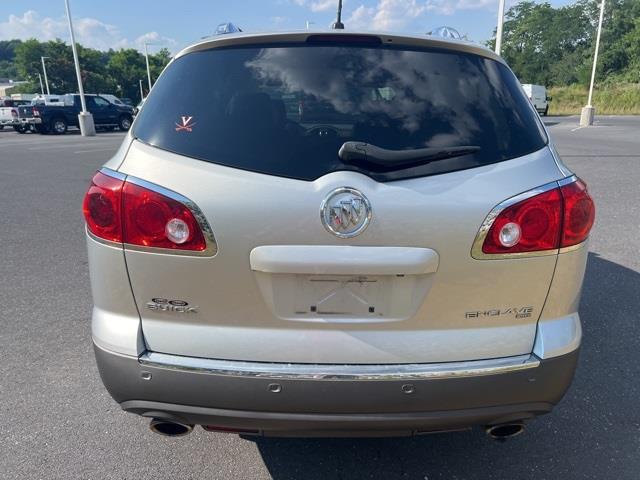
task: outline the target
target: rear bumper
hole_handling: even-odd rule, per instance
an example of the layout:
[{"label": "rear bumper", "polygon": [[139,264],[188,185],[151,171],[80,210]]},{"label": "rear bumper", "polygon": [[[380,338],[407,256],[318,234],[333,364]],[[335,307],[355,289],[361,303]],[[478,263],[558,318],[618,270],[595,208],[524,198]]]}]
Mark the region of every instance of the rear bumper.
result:
[{"label": "rear bumper", "polygon": [[398,435],[464,428],[530,418],[548,412],[559,402],[572,380],[578,357],[578,350],[542,361],[534,355],[493,361],[447,364],[446,370],[437,367],[417,370],[400,366],[383,366],[388,372],[355,366],[349,371],[357,375],[342,375],[332,371],[323,373],[311,366],[282,365],[269,372],[268,364],[230,363],[225,370],[224,362],[199,363],[198,359],[151,354],[139,358],[113,353],[96,346],[95,353],[102,380],[110,393],[124,410],[148,417],[159,417],[192,424],[213,425],[230,429],[250,429],[262,434],[279,436]]},{"label": "rear bumper", "polygon": [[23,124],[38,125],[42,123],[42,119],[41,118],[33,117],[31,118],[21,118],[20,121]]}]

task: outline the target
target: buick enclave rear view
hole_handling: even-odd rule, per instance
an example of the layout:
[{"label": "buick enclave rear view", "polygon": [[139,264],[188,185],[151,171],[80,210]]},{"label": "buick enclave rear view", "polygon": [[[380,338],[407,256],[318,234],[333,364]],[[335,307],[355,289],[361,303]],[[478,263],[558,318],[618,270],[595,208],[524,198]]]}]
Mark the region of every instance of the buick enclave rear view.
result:
[{"label": "buick enclave rear view", "polygon": [[487,49],[466,43],[426,37],[303,32],[294,34],[226,35],[193,45],[176,56],[155,84],[118,153],[95,174],[84,201],[93,300],[92,333],[99,370],[106,388],[124,410],[150,418],[153,431],[169,435],[187,434],[197,424],[208,430],[270,436],[359,436],[408,435],[481,426],[500,439],[521,432],[524,421],[548,412],[561,400],[573,377],[581,339],[578,305],[595,208],[584,183],[562,164],[538,115],[505,62]]}]

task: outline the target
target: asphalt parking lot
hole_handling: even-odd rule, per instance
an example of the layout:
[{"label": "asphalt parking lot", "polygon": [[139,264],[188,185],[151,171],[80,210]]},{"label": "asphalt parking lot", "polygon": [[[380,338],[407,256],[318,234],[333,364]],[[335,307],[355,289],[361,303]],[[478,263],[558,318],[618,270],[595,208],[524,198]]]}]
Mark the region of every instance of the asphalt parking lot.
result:
[{"label": "asphalt parking lot", "polygon": [[0,195],[2,218],[0,232],[0,299],[3,307],[0,323],[0,479],[264,479],[561,479],[640,479],[640,363],[637,358],[640,335],[640,117],[599,117],[596,127],[579,129],[577,117],[549,117],[545,120],[567,164],[587,182],[598,207],[580,313],[584,330],[583,348],[576,378],[564,401],[551,414],[530,423],[526,433],[503,444],[489,440],[481,430],[407,438],[383,439],[262,439],[251,441],[232,435],[207,433],[200,429],[185,438],[164,438],[150,432],[144,419],[122,412],[102,386],[94,361],[90,337],[91,300],[80,202],[93,172],[118,148],[122,133],[104,133],[92,138],[82,138],[76,133],[58,137],[0,131]]}]

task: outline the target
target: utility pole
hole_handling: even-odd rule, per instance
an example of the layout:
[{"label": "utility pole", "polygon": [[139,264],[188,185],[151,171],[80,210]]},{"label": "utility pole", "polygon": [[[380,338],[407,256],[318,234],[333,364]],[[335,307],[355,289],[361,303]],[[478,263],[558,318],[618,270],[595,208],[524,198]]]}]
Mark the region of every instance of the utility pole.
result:
[{"label": "utility pole", "polygon": [[605,0],[602,0],[600,7],[600,11],[594,56],[587,105],[582,109],[580,123],[581,126],[589,126],[593,124],[595,113],[595,109],[592,105],[592,98],[597,65],[598,54],[602,28],[604,11],[605,4]]},{"label": "utility pole", "polygon": [[45,62],[45,58],[46,59],[50,57],[42,56],[41,55],[41,59],[43,70],[45,82],[46,87],[47,95],[50,95],[50,91],[49,87],[47,74]]},{"label": "utility pole", "polygon": [[74,61],[82,110],[78,117],[80,129],[83,136],[95,136],[96,134],[94,122],[91,113],[87,111],[82,80],[81,73],[72,21],[72,18],[69,5],[69,0],[65,0],[66,11],[67,15]]},{"label": "utility pole", "polygon": [[38,71],[38,75],[41,89],[41,93],[44,97],[44,88],[41,74]]},{"label": "utility pole", "polygon": [[495,53],[500,56],[501,50],[503,31],[504,14],[505,6],[505,0],[499,0],[499,5],[497,26],[496,33]]},{"label": "utility pole", "polygon": [[147,73],[148,81],[149,91],[151,91],[152,85],[150,68],[148,51],[148,47],[149,43],[145,42],[144,44],[145,50],[145,56]]}]

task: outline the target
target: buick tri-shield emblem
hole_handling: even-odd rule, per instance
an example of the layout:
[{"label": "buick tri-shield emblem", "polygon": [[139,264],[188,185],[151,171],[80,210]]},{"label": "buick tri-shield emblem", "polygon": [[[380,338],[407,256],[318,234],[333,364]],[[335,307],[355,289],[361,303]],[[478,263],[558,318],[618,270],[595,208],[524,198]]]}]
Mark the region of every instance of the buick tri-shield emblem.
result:
[{"label": "buick tri-shield emblem", "polygon": [[321,219],[324,226],[329,232],[341,238],[351,238],[356,236],[363,232],[367,227],[371,219],[371,207],[367,198],[360,192],[354,188],[346,187],[341,187],[331,192],[322,203],[321,208]]}]

